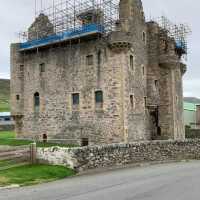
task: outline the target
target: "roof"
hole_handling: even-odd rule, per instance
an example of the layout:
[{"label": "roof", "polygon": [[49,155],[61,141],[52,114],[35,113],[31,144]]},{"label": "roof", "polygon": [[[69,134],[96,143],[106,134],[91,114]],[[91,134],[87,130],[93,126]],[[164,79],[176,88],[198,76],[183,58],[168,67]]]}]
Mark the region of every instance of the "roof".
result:
[{"label": "roof", "polygon": [[187,102],[184,102],[184,110],[192,111],[196,111],[196,104]]},{"label": "roof", "polygon": [[11,115],[11,113],[9,112],[0,112],[0,117],[7,117]]}]

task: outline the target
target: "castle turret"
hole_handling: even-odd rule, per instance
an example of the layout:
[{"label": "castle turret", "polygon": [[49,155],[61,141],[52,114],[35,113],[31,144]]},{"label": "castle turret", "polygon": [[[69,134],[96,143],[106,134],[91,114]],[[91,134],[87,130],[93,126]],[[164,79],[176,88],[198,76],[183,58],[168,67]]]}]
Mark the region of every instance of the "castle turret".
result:
[{"label": "castle turret", "polygon": [[119,7],[120,7],[119,11],[119,15],[122,29],[123,31],[128,32],[134,27],[136,28],[136,26],[135,26],[138,22],[143,23],[144,23],[144,15],[143,8],[141,0],[121,0],[120,3]]},{"label": "castle turret", "polygon": [[12,44],[11,47],[11,92],[11,114],[15,120],[16,124],[15,129],[16,127],[16,133],[21,133],[22,125],[22,119],[24,115],[24,69],[24,62],[23,57],[19,51],[20,45],[21,44]]},{"label": "castle turret", "polygon": [[152,107],[156,113],[158,111],[158,115],[154,124],[156,130],[156,134],[153,134],[156,139],[184,139],[183,110],[183,99],[182,76],[186,69],[185,65],[181,63],[180,58],[176,51],[176,43],[174,38],[168,36],[167,30],[162,28],[155,22],[148,22],[148,29],[149,59],[148,70],[148,103],[149,109],[152,113]]},{"label": "castle turret", "polygon": [[111,33],[109,39],[109,45],[111,49],[115,54],[116,60],[120,59],[119,63],[121,63],[121,95],[122,97],[121,102],[123,102],[122,109],[124,132],[124,141],[145,140],[150,138],[149,132],[146,129],[146,119],[145,115],[146,111],[146,72],[147,62],[146,39],[146,26],[144,18],[143,9],[142,4],[140,0],[120,0],[119,19],[117,23],[117,30]]}]

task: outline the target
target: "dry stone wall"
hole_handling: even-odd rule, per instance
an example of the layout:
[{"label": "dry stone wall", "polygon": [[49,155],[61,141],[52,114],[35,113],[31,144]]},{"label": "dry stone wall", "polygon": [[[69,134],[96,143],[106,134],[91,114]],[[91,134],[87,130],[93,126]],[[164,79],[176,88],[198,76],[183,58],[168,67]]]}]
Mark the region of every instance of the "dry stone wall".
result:
[{"label": "dry stone wall", "polygon": [[14,130],[14,124],[0,124],[0,131],[10,131]]},{"label": "dry stone wall", "polygon": [[58,147],[44,148],[38,148],[37,153],[38,162],[45,163],[43,162],[52,164],[69,166],[74,169],[78,171],[84,171],[89,169],[93,169],[100,168],[124,165],[129,164],[135,164],[148,162],[161,161],[169,161],[191,159],[200,159],[200,140],[196,140],[174,141],[169,140],[167,141],[159,141],[139,142],[128,144],[116,144],[99,146],[95,146],[75,148],[62,148]]}]

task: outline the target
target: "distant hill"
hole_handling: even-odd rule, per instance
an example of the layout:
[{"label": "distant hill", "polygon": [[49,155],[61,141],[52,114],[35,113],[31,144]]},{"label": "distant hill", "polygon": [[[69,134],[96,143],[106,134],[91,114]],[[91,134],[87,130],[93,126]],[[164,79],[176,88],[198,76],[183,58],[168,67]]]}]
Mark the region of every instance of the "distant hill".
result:
[{"label": "distant hill", "polygon": [[200,104],[200,99],[195,97],[184,97],[184,101],[191,103],[198,104]]},{"label": "distant hill", "polygon": [[0,79],[0,112],[5,112],[10,111],[10,106],[9,102],[10,98],[10,80],[6,79]]}]

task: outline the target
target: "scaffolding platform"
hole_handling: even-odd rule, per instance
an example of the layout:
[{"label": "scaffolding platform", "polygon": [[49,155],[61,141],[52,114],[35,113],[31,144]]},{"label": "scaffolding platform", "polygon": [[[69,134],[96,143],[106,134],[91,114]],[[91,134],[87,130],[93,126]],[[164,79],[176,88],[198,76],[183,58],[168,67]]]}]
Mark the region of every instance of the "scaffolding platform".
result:
[{"label": "scaffolding platform", "polygon": [[86,37],[92,35],[99,34],[103,34],[105,30],[104,26],[103,26],[99,24],[87,24],[89,25],[84,25],[80,27],[67,30],[60,33],[48,36],[44,38],[34,40],[25,42],[20,44],[20,51],[32,50],[33,49],[37,48],[51,45],[62,42],[76,39]]},{"label": "scaffolding platform", "polygon": [[157,22],[162,29],[165,30],[169,37],[174,39],[175,41],[175,49],[178,54],[181,58],[182,55],[187,55],[188,51],[188,47],[187,40],[188,35],[191,34],[191,30],[189,26],[186,24],[175,24],[168,19],[164,16],[162,16],[158,19],[152,21],[157,21]]}]

